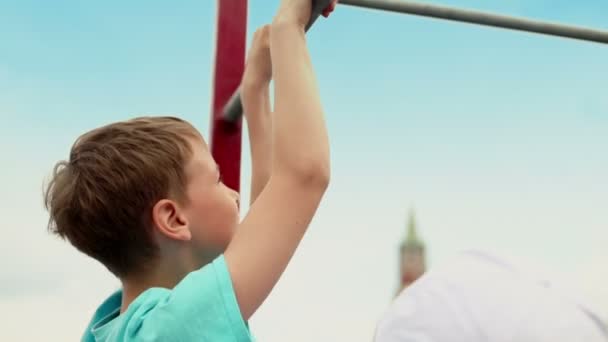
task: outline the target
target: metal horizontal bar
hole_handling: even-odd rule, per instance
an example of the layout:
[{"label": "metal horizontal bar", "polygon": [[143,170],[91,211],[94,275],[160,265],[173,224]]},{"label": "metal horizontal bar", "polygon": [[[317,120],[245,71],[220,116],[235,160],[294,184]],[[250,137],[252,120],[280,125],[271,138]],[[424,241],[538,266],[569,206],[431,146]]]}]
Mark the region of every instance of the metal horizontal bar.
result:
[{"label": "metal horizontal bar", "polygon": [[[339,4],[400,13],[423,16],[448,20],[529,32],[548,35],[608,44],[608,32],[587,28],[502,15],[472,10],[400,0],[340,0]],[[236,121],[242,114],[242,107],[239,90],[237,91],[228,102],[224,110],[224,119],[231,122]],[[323,9],[328,4],[330,0],[317,0],[315,9],[316,13],[312,16],[307,29],[311,27]]]},{"label": "metal horizontal bar", "polygon": [[409,1],[397,0],[340,0],[339,4],[402,13],[436,18],[482,25],[536,33],[608,44],[608,32],[599,30],[548,22],[495,14],[479,11],[456,8]]}]

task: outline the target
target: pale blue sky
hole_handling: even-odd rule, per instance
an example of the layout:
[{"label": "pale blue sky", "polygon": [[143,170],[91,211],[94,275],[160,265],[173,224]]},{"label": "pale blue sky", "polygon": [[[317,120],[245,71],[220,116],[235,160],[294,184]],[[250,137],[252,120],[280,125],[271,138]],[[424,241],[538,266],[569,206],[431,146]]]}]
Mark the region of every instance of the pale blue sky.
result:
[{"label": "pale blue sky", "polygon": [[[251,325],[262,341],[369,341],[376,319],[390,300],[396,285],[397,245],[404,232],[408,206],[415,205],[423,238],[428,242],[431,265],[466,247],[484,247],[539,261],[550,269],[563,273],[608,315],[608,215],[605,208],[608,198],[608,46],[340,6],[330,20],[320,21],[309,35],[310,47],[326,109],[332,144],[333,183],[316,220],[285,276]],[[44,227],[47,217],[41,206],[41,184],[57,159],[65,158],[77,135],[98,125],[143,114],[175,114],[190,120],[207,136],[215,21],[215,1],[107,1],[103,2],[0,0],[0,113],[4,122],[0,127],[3,162],[0,205],[8,233],[0,253],[0,302],[7,320],[16,322],[0,334],[5,339],[73,340],[96,305],[117,284],[101,267],[45,233]],[[608,2],[599,0],[573,1],[557,0],[477,1],[454,0],[441,3],[607,29]],[[271,18],[278,1],[250,0],[248,34]],[[243,184],[249,182],[248,153],[244,153]]]}]

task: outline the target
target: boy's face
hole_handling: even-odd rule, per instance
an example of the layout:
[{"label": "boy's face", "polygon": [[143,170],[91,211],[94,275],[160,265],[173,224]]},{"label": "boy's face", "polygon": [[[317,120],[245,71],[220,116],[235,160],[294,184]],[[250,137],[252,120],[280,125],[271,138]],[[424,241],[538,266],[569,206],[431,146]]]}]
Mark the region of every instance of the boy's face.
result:
[{"label": "boy's face", "polygon": [[193,246],[198,257],[202,260],[217,256],[225,251],[239,222],[239,194],[221,183],[220,172],[203,139],[192,139],[193,154],[191,160],[186,164],[185,171],[188,181],[186,189],[186,195],[189,201],[183,209],[189,223]]}]

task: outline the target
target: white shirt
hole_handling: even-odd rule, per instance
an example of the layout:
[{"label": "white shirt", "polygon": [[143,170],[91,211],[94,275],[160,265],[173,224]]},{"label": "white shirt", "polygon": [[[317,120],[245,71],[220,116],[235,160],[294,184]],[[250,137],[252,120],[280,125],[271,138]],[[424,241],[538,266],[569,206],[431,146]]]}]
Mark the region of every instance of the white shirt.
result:
[{"label": "white shirt", "polygon": [[594,313],[578,301],[556,288],[554,284],[523,268],[519,268],[504,259],[484,252],[473,251],[460,254],[443,266],[430,270],[401,293],[378,324],[375,342],[462,342],[571,342],[608,342],[608,330]]}]

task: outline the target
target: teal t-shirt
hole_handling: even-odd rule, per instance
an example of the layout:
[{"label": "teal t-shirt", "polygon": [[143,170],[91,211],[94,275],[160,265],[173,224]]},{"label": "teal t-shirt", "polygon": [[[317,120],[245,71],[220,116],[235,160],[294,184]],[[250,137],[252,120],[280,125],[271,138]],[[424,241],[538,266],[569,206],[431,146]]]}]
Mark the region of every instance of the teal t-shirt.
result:
[{"label": "teal t-shirt", "polygon": [[253,340],[246,323],[243,319],[234,292],[230,275],[224,257],[220,256],[211,263],[185,277],[179,284],[172,289],[154,288],[148,289],[135,299],[124,313],[120,314],[122,291],[116,292],[103,302],[97,310],[82,339],[83,342],[120,341],[164,341],[249,342]]}]

